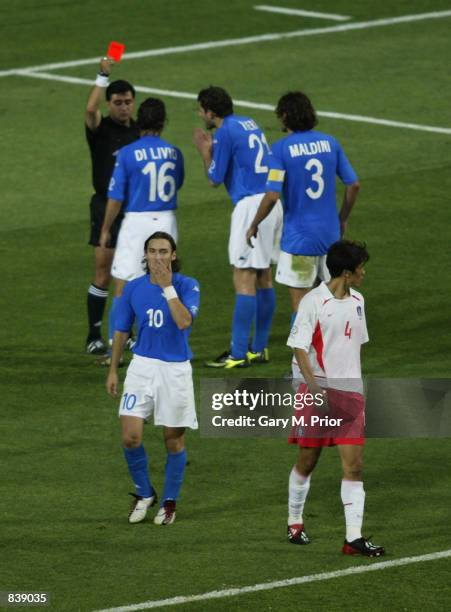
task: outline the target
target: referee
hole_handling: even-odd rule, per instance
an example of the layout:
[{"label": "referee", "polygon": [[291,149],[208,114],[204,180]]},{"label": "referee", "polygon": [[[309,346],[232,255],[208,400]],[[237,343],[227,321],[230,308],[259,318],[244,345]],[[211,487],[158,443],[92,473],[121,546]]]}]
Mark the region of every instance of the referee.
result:
[{"label": "referee", "polygon": [[[122,147],[136,140],[139,136],[139,130],[132,116],[134,108],[135,90],[131,84],[123,80],[118,80],[108,83],[113,61],[105,56],[100,63],[100,70],[87,102],[85,114],[85,126],[86,136],[90,150],[92,165],[92,181],[95,192],[90,201],[90,214],[91,228],[89,244],[95,248],[95,277],[88,290],[87,303],[89,329],[86,342],[86,353],[94,355],[104,355],[108,350],[102,338],[101,328],[111,277],[110,273],[117,237],[122,219],[120,214],[111,228],[111,240],[108,247],[99,247],[99,237],[105,213],[108,187],[114,166],[117,153]],[[103,117],[99,108],[105,95],[108,115]]]}]

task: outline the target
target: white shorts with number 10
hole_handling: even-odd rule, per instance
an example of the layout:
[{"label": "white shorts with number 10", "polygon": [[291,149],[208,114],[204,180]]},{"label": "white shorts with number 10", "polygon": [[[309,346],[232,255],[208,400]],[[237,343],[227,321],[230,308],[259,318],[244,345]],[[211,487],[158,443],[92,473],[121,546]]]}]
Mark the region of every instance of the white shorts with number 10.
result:
[{"label": "white shorts with number 10", "polygon": [[253,248],[249,247],[246,241],[246,233],[252,222],[264,196],[263,193],[243,198],[235,205],[232,215],[228,250],[230,264],[238,268],[244,268],[265,269],[270,267],[271,263],[277,263],[278,259],[283,215],[283,209],[280,201],[278,201],[269,215],[259,224],[257,238],[252,239]]},{"label": "white shorts with number 10", "polygon": [[178,362],[169,362],[135,355],[128,368],[119,409],[119,416],[131,416],[141,418],[148,421],[153,414],[154,424],[169,427],[175,427],[198,429],[198,424],[195,409],[195,405],[191,365],[190,361]]}]

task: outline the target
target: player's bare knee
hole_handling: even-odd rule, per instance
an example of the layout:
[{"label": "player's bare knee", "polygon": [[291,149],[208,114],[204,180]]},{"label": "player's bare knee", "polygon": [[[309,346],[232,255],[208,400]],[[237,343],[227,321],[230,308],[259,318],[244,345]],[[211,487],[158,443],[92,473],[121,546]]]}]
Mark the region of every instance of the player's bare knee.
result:
[{"label": "player's bare knee", "polygon": [[181,452],[184,448],[184,442],[183,437],[180,438],[167,440],[166,443],[166,449],[169,453],[173,454]]},{"label": "player's bare knee", "polygon": [[122,435],[122,443],[125,448],[130,449],[138,448],[142,442],[142,435],[137,432],[124,432]]},{"label": "player's bare knee", "polygon": [[185,445],[184,438],[184,428],[170,428],[168,427],[164,429],[164,438],[166,449],[169,453],[176,453],[180,452],[184,449]]},{"label": "player's bare knee", "polygon": [[321,452],[321,448],[302,448],[301,447],[296,465],[297,470],[302,476],[306,477],[310,475],[314,469],[318,461]]},{"label": "player's bare knee", "polygon": [[269,289],[273,287],[272,278],[272,272],[270,267],[266,269],[262,269],[257,271],[257,289]]},{"label": "player's bare knee", "polygon": [[357,481],[361,481],[363,478],[363,467],[362,460],[356,459],[358,460],[343,465],[343,475],[344,479],[348,480]]},{"label": "player's bare knee", "polygon": [[362,470],[344,470],[343,473],[343,479],[346,480],[352,481],[359,482],[363,481],[363,474]]},{"label": "player's bare knee", "polygon": [[256,270],[251,268],[242,269],[238,268],[234,268],[233,278],[235,291],[237,294],[248,295],[255,295],[256,291],[256,279],[257,277]]},{"label": "player's bare knee", "polygon": [[299,288],[289,287],[289,291],[291,302],[292,311],[297,313],[299,305],[302,298],[309,292],[311,288]]}]

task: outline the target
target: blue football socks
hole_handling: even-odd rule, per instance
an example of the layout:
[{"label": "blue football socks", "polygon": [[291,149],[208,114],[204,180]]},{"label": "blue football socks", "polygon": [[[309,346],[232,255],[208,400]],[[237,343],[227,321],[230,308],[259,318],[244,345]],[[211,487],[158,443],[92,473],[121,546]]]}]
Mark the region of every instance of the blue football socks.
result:
[{"label": "blue football socks", "polygon": [[153,490],[150,480],[148,469],[148,458],[145,450],[142,444],[137,448],[130,449],[124,448],[124,455],[128,465],[129,472],[134,483],[137,495],[144,497],[151,497]]},{"label": "blue football socks", "polygon": [[184,449],[177,453],[169,453],[168,451],[165,472],[165,477],[164,488],[162,498],[162,504],[168,499],[177,500],[183,480],[187,457],[186,449]]},{"label": "blue football socks", "polygon": [[248,344],[249,340],[252,323],[255,315],[256,303],[256,295],[250,295],[236,294],[235,306],[232,325],[232,336],[231,353],[234,358],[239,359],[245,359],[248,348]]},{"label": "blue football socks", "polygon": [[255,331],[252,347],[252,353],[262,352],[268,345],[268,341],[271,325],[276,303],[275,291],[273,288],[257,289],[256,300]]}]

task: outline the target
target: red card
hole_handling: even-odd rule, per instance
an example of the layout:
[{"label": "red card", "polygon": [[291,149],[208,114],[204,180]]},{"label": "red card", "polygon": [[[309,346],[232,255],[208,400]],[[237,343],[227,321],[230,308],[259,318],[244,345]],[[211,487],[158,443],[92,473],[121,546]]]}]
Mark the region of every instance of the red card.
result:
[{"label": "red card", "polygon": [[107,56],[118,62],[120,61],[125,49],[125,45],[121,43],[113,41],[109,44],[109,46],[107,52]]}]

